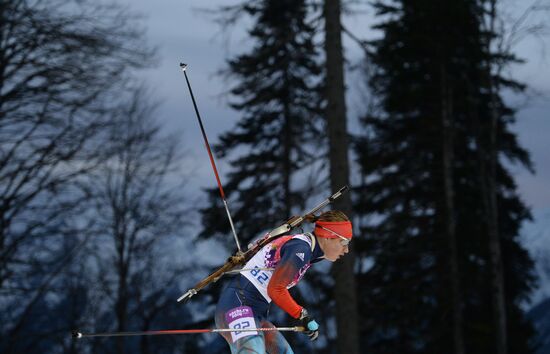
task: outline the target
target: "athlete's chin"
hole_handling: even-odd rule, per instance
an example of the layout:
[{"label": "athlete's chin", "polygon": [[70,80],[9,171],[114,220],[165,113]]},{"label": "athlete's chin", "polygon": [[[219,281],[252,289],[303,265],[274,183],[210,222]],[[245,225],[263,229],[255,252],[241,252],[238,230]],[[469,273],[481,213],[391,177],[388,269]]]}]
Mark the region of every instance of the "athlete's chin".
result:
[{"label": "athlete's chin", "polygon": [[336,261],[340,259],[343,255],[340,255],[336,257],[334,261]]}]

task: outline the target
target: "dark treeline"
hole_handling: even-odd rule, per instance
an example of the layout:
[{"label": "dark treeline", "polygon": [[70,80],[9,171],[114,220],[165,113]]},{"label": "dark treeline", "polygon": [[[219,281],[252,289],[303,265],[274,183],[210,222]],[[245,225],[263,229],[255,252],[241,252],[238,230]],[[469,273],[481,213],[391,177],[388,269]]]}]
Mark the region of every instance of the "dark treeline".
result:
[{"label": "dark treeline", "polygon": [[364,226],[362,233],[369,241],[360,258],[373,259],[374,267],[360,276],[363,318],[363,346],[377,353],[420,353],[439,352],[462,353],[528,353],[532,330],[519,307],[533,287],[532,261],[519,242],[519,226],[531,215],[516,193],[516,186],[502,159],[531,168],[529,154],[519,146],[510,126],[514,120],[514,111],[504,103],[499,93],[503,88],[522,89],[522,85],[502,76],[496,67],[517,60],[512,53],[493,51],[490,43],[500,35],[485,25],[493,15],[490,1],[460,1],[449,3],[434,1],[376,1],[375,6],[379,19],[376,26],[385,35],[371,44],[369,55],[373,66],[368,82],[379,109],[361,119],[366,134],[357,140],[356,150],[363,180],[358,190],[358,212],[377,216],[376,221]]},{"label": "dark treeline", "polygon": [[[314,313],[321,326],[321,338],[312,345],[304,334],[286,334],[296,353],[536,353],[533,329],[521,309],[535,285],[533,262],[519,241],[519,227],[531,214],[520,198],[509,166],[517,164],[532,171],[529,153],[520,146],[512,130],[516,112],[503,99],[504,90],[522,91],[526,87],[503,74],[508,66],[521,60],[502,45],[495,0],[459,0],[448,3],[434,0],[377,0],[368,4],[375,12],[374,22],[363,25],[377,30],[378,39],[365,42],[364,72],[356,71],[344,78],[346,59],[340,22],[360,1],[245,0],[216,12],[226,24],[246,17],[252,20],[247,33],[250,48],[229,59],[223,73],[229,82],[229,106],[241,115],[234,128],[222,134],[214,149],[218,158],[227,160],[231,170],[222,179],[242,246],[292,216],[303,212],[343,183],[352,182],[352,192],[336,206],[352,216],[356,230],[348,263],[329,271],[328,265],[314,266],[292,295]],[[226,353],[228,349],[220,337],[185,336],[139,337],[74,341],[67,336],[75,327],[89,332],[140,331],[163,328],[201,328],[214,325],[211,315],[222,281],[204,290],[201,298],[184,307],[176,303],[182,272],[188,270],[181,249],[194,250],[188,226],[194,205],[185,205],[180,148],[175,137],[164,136],[155,117],[156,102],[134,77],[139,70],[154,63],[154,50],[148,49],[138,20],[125,9],[90,1],[0,0],[0,310],[2,314],[0,353]],[[199,230],[190,233],[224,242],[230,254],[235,249],[229,224],[216,187],[205,191]],[[353,118],[346,110],[346,89],[360,83],[366,83],[365,115]],[[288,326],[290,317],[274,310],[275,323]],[[346,135],[348,122],[359,117],[359,131]]]}]

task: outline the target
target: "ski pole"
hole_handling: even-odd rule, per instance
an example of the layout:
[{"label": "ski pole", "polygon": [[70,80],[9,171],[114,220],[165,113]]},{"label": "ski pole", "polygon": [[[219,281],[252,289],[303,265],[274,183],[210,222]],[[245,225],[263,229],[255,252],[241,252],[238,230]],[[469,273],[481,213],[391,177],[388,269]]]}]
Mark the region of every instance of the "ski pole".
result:
[{"label": "ski pole", "polygon": [[205,144],[210,160],[218,185],[220,193],[230,224],[237,246],[239,254],[243,252],[242,251],[240,245],[233,222],[228,206],[225,195],[219,176],[214,159],[200,115],[193,93],[186,71],[187,65],[188,64],[180,63],[180,66],[184,74],[185,78],[190,94],[194,108],[199,124]]},{"label": "ski pole", "polygon": [[72,337],[78,339],[82,338],[105,337],[143,336],[160,335],[196,334],[203,333],[243,332],[253,332],[257,331],[261,332],[276,331],[300,332],[304,331],[304,327],[298,326],[292,327],[276,327],[256,328],[234,329],[229,328],[215,329],[192,329],[184,330],[180,329],[170,330],[141,331],[127,332],[117,332],[95,333],[84,333],[76,331],[72,331]]}]

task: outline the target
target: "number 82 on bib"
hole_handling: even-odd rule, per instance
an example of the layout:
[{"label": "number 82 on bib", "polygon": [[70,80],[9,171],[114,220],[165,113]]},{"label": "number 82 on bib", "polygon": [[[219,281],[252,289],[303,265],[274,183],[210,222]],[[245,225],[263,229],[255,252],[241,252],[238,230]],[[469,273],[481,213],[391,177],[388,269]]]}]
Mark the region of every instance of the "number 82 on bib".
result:
[{"label": "number 82 on bib", "polygon": [[[255,322],[252,310],[249,306],[241,306],[236,308],[232,309],[225,314],[225,319],[230,329],[244,329],[255,328]],[[231,333],[232,341],[235,342],[241,338],[258,334],[257,331],[236,331]]]}]

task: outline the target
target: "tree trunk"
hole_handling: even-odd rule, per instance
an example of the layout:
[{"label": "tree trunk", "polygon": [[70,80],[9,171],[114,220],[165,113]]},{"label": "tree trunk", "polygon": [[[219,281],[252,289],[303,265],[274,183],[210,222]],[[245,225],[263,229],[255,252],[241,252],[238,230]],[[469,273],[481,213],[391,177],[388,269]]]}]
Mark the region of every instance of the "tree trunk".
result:
[{"label": "tree trunk", "polygon": [[496,119],[494,111],[491,118],[491,127],[489,147],[489,170],[487,175],[488,221],[489,245],[492,279],[492,283],[493,307],[496,338],[497,354],[507,354],[507,321],[503,269],[500,240],[498,228],[498,215],[495,176],[496,162]]},{"label": "tree trunk", "polygon": [[[325,32],[326,72],[326,87],[327,107],[326,112],[329,141],[330,180],[331,188],[334,191],[349,183],[348,142],[343,67],[343,52],[341,40],[340,5],[340,0],[325,0],[324,5]],[[344,354],[359,354],[359,342],[357,316],[357,304],[355,287],[354,268],[355,258],[353,248],[351,248],[349,254],[334,264],[332,271],[336,284],[334,292],[336,304],[337,343],[337,352]],[[334,207],[344,212],[351,217],[352,206],[349,192],[336,200]]]},{"label": "tree trunk", "polygon": [[[482,144],[480,146],[482,157],[481,159],[484,194],[485,206],[487,210],[487,222],[489,242],[489,251],[491,271],[493,315],[496,351],[497,354],[507,354],[507,320],[503,268],[503,262],[501,252],[501,244],[499,234],[497,200],[496,167],[498,162],[497,147],[497,126],[499,114],[496,96],[498,90],[497,85],[492,77],[491,70],[491,65],[488,61],[486,69],[487,81],[490,97],[490,122],[488,136],[488,142],[484,149]],[[493,32],[495,27],[496,13],[496,0],[491,0],[490,4],[489,23],[489,29]],[[487,53],[491,52],[490,38],[486,46]],[[501,66],[497,67],[497,73],[500,74]]]},{"label": "tree trunk", "polygon": [[[125,275],[123,279],[122,274],[120,276],[118,293],[117,294],[116,310],[117,322],[117,332],[124,332],[127,328],[126,324],[127,316],[127,301],[128,301],[126,288],[125,281]],[[119,337],[117,340],[116,345],[118,353],[124,353],[124,345],[125,341],[124,337]]]},{"label": "tree trunk", "polygon": [[463,320],[462,307],[462,292],[458,259],[456,232],[455,204],[453,171],[454,159],[454,126],[453,122],[452,91],[451,87],[448,82],[448,77],[445,65],[441,64],[441,90],[442,98],[441,102],[443,147],[443,167],[445,210],[445,230],[448,244],[449,254],[449,263],[451,288],[451,302],[453,318],[452,324],[454,352],[456,354],[464,354]]},{"label": "tree trunk", "polygon": [[[124,332],[127,328],[128,295],[127,288],[128,266],[125,256],[125,234],[117,233],[116,230],[119,228],[115,228],[115,232],[117,235],[118,240],[117,247],[118,258],[117,262],[118,284],[115,307],[117,323],[117,332]],[[124,337],[118,337],[116,343],[117,353],[124,353],[124,345],[125,341]],[[119,222],[117,222],[118,227]]]},{"label": "tree trunk", "polygon": [[486,191],[487,221],[489,241],[489,249],[491,269],[492,289],[492,299],[495,329],[497,354],[507,354],[507,320],[505,296],[503,268],[501,250],[501,244],[499,235],[498,218],[496,177],[497,153],[497,139],[496,135],[498,115],[494,84],[489,71],[489,90],[491,97],[491,110],[489,138],[486,155],[486,159],[488,168],[484,170],[486,185]]}]

